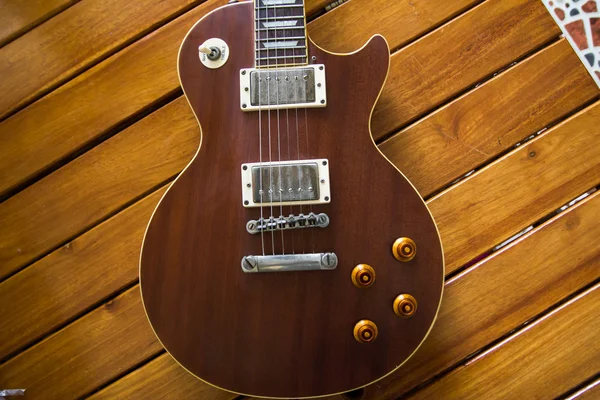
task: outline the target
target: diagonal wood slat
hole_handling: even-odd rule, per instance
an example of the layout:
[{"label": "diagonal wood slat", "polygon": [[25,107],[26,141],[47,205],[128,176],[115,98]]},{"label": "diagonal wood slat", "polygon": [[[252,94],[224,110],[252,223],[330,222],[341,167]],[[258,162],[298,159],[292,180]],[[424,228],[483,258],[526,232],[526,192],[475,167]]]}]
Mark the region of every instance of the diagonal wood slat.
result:
[{"label": "diagonal wood slat", "polygon": [[0,386],[4,388],[26,388],[28,398],[60,399],[80,397],[161,351],[161,347],[149,326],[142,305],[138,287],[136,286],[110,302],[103,305],[37,345],[0,366]]},{"label": "diagonal wood slat", "polygon": [[0,3],[0,46],[4,46],[8,42],[12,40],[63,10],[79,0],[30,0],[26,1],[14,0],[2,0]]},{"label": "diagonal wood slat", "polygon": [[12,77],[0,81],[0,118],[35,98],[45,91],[86,68],[105,53],[109,53],[151,29],[165,20],[193,5],[201,2],[201,0],[169,0],[158,2],[150,0],[129,1],[125,0],[82,0],[53,18],[0,49],[0,76]]},{"label": "diagonal wood slat", "polygon": [[[178,90],[179,84],[175,68],[177,51],[182,38],[191,25],[207,12],[226,0],[218,0],[205,3],[91,69],[72,81],[0,124],[0,195],[21,184],[76,150],[104,134],[121,121],[145,109]],[[327,13],[309,25],[310,32],[314,37],[319,30],[312,28],[316,23],[334,26],[339,31],[348,31],[337,20],[337,15],[352,5],[353,0]],[[537,20],[526,19],[525,31],[542,32],[541,38],[528,37],[533,46],[547,39],[547,34],[537,27],[553,23],[551,17],[543,13]],[[441,52],[445,56],[433,59],[439,69],[461,57],[461,44],[444,42],[444,47],[453,49],[454,53]],[[391,79],[380,102],[389,102],[386,98],[404,100],[397,95],[407,89],[402,82]],[[487,57],[477,63],[479,74],[492,74],[497,64],[494,57]],[[461,38],[461,43],[468,42],[472,31],[462,24],[462,30],[454,35]],[[477,7],[473,12],[482,20],[495,20],[495,16],[479,12],[486,8]],[[411,34],[410,25],[394,25],[393,30],[405,33],[407,39]],[[443,85],[436,85],[426,96],[436,98],[435,92],[441,90],[446,94],[441,97],[450,95]],[[513,57],[519,57],[525,50],[524,45],[514,47]],[[449,3],[437,0],[426,2],[432,8]],[[499,36],[511,34],[512,29],[505,32],[494,29],[495,34]],[[391,3],[383,0],[376,0],[382,9]],[[511,1],[517,7],[529,2],[525,0]],[[508,46],[502,53],[508,59],[512,47]],[[369,32],[369,36],[385,28],[381,26]],[[379,137],[389,132],[374,131],[374,136]],[[461,17],[443,29],[449,29],[460,21]],[[505,43],[497,40],[490,44],[489,51],[494,52],[494,42]],[[399,2],[403,7],[410,8],[410,3]],[[394,62],[393,71],[403,66]],[[407,119],[414,118],[424,110],[418,111]],[[463,68],[458,70],[470,74],[470,69]],[[356,49],[362,45],[362,41],[354,44]]]},{"label": "diagonal wood slat", "polygon": [[232,400],[238,396],[216,388],[202,382],[190,374],[177,364],[169,354],[164,354],[99,392],[88,398],[95,400],[105,399],[107,400],[124,398],[131,399],[166,398],[189,399]]},{"label": "diagonal wood slat", "polygon": [[[182,112],[188,104],[182,99],[168,105],[95,148],[39,182],[0,204],[0,218],[3,222],[0,232],[0,276],[6,276],[90,226],[98,222],[108,214],[162,183],[179,172],[194,153],[198,145],[199,137],[196,121],[192,115]],[[140,155],[145,158],[148,162],[138,159]]]},{"label": "diagonal wood slat", "polygon": [[9,321],[0,331],[0,359],[4,359],[10,354],[57,328],[61,324],[72,319],[94,305],[137,280],[139,272],[139,252],[147,223],[155,207],[165,190],[161,189],[109,220],[50,254],[23,271],[0,284],[0,320]]},{"label": "diagonal wood slat", "polygon": [[522,146],[430,200],[428,205],[438,225],[444,246],[447,273],[452,272],[473,258],[520,231],[550,212],[600,183],[600,130],[589,130],[590,126],[600,125],[600,101],[580,113]]},{"label": "diagonal wood slat", "polygon": [[[599,327],[597,317],[600,312],[600,285],[599,283],[542,319],[509,337],[490,352],[485,353],[426,388],[416,393],[411,399],[453,398],[469,399],[488,398],[553,398],[563,393],[581,380],[591,377],[600,370],[600,348],[597,344]],[[498,386],[499,380],[505,383]]]},{"label": "diagonal wood slat", "polygon": [[416,119],[424,113],[446,101],[457,93],[478,83],[488,76],[561,34],[560,31],[541,2],[517,0],[490,0],[467,12],[451,23],[435,31],[394,54],[392,58],[392,68],[384,91],[373,116],[372,127],[376,140]]},{"label": "diagonal wood slat", "polygon": [[[406,174],[411,178],[422,195],[427,196],[437,189],[461,176],[540,129],[552,123],[562,115],[599,96],[600,91],[580,63],[566,40],[563,39],[483,85],[476,90],[429,115],[381,144],[382,151]],[[566,71],[570,71],[568,79],[562,79]]]},{"label": "diagonal wood slat", "polygon": [[[371,0],[352,0],[333,10],[326,18],[319,18],[312,23],[310,29],[310,36],[317,44],[330,51],[343,53],[354,51],[376,33],[384,35],[391,48],[395,49],[408,43],[438,25],[461,13],[466,9],[483,0],[421,1],[413,1],[409,2],[399,1]],[[339,29],[345,26],[353,29]]]}]

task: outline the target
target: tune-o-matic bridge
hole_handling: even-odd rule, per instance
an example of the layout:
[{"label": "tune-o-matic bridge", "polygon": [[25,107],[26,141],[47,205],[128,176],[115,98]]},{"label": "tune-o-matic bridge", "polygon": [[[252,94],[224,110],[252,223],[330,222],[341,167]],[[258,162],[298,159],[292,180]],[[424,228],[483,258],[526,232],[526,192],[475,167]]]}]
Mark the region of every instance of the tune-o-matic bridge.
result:
[{"label": "tune-o-matic bridge", "polygon": [[292,161],[247,163],[241,165],[242,200],[244,207],[279,206],[313,204],[325,204],[331,202],[329,171],[329,161],[325,159],[313,159],[309,160],[298,160]]},{"label": "tune-o-matic bridge", "polygon": [[258,220],[250,220],[246,226],[247,231],[252,234],[257,234],[261,232],[279,231],[283,230],[309,228],[316,227],[324,228],[329,225],[330,220],[326,213],[322,213],[316,214],[311,212],[307,215],[302,214],[296,215],[291,214],[287,217],[283,216],[278,217],[262,218]]},{"label": "tune-o-matic bridge", "polygon": [[291,67],[272,69],[241,69],[240,74],[240,104],[242,111],[249,111],[275,109],[304,108],[326,107],[327,103],[325,73],[325,67],[322,63],[297,67]]}]

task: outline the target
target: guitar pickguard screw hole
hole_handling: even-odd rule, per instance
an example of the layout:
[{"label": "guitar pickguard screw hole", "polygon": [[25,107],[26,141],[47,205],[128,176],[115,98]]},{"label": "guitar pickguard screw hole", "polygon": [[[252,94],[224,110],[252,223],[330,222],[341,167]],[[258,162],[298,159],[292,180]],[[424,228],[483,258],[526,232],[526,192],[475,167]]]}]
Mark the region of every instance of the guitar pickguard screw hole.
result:
[{"label": "guitar pickguard screw hole", "polygon": [[312,56],[311,60],[312,58],[312,61],[316,61],[317,59],[317,57],[316,56]]}]

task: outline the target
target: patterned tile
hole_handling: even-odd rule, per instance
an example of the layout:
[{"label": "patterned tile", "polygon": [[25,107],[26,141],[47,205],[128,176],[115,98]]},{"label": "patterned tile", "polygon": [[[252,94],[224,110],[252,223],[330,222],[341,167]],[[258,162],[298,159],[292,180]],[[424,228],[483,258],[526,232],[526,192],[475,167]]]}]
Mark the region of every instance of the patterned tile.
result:
[{"label": "patterned tile", "polygon": [[564,35],[568,40],[575,51],[600,88],[600,0],[542,0],[542,1],[556,22],[560,27]]}]

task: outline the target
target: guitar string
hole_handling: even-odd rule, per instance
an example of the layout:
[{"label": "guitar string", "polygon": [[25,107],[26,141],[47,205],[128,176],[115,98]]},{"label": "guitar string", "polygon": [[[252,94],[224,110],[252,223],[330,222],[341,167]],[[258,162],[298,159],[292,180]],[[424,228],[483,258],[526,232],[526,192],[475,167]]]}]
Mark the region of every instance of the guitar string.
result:
[{"label": "guitar string", "polygon": [[[309,139],[309,130],[307,114],[307,108],[305,105],[304,109],[305,125],[306,149],[306,158],[310,160]],[[305,49],[306,61],[307,65],[309,64],[308,51],[308,39],[306,30],[305,11],[305,4],[304,0],[302,0],[302,8],[305,37],[306,37],[305,44]],[[312,253],[315,253],[314,232],[314,228],[309,228],[312,247]],[[304,93],[304,103],[306,106],[307,98],[307,89],[306,84],[303,85]],[[313,207],[312,202],[309,206],[310,211],[309,215],[313,214]],[[317,189],[314,187],[313,191]],[[310,196],[310,194],[307,195]]]},{"label": "guitar string", "polygon": [[[280,70],[276,66],[275,72],[276,80],[275,78],[277,105],[276,115],[277,125],[277,136],[279,171],[279,186],[278,193],[279,191],[280,213],[280,218],[283,219],[283,213],[282,196],[283,192],[282,185],[281,153],[280,121],[279,95],[280,79]],[[284,234],[283,229],[280,229],[281,235],[282,250],[282,254],[285,255],[285,247]],[[277,45],[274,46],[275,56],[275,61],[277,65],[278,54]],[[275,26],[274,39],[274,43],[277,43],[277,33],[278,29]],[[277,9],[274,5],[273,12],[273,17],[276,21],[277,13]],[[268,16],[268,8],[266,11]],[[285,49],[284,52],[285,55]]]},{"label": "guitar string", "polygon": [[[289,77],[291,69],[289,68],[287,58],[287,50],[284,50],[284,65],[288,68],[284,69],[285,75],[284,92],[285,102],[288,103],[289,101],[289,97],[288,86],[291,79]],[[289,110],[289,107],[286,106],[286,120],[287,142],[287,156],[288,162],[291,161],[290,142]],[[293,226],[290,230],[291,238],[291,248],[292,254],[295,254],[295,236]],[[293,209],[290,196],[290,205],[289,203],[290,216],[294,215],[293,214]],[[289,31],[283,28],[283,36],[285,37],[290,36]],[[290,189],[293,193],[291,177],[289,181],[290,188],[289,188],[288,192],[291,196]],[[294,12],[290,12],[290,16],[291,14]]]},{"label": "guitar string", "polygon": [[[269,164],[269,190],[270,212],[270,216],[269,220],[271,223],[273,216],[273,175],[272,152],[271,122],[271,120],[270,76],[270,69],[271,63],[269,46],[266,49],[267,57],[267,94],[268,126],[268,132]],[[267,27],[266,33],[269,38],[269,17],[268,13],[269,9],[268,3],[262,2],[265,4],[266,14],[265,19]],[[272,228],[271,231],[272,253],[275,256],[275,248],[274,231]]]},{"label": "guitar string", "polygon": [[[295,115],[296,135],[297,157],[298,165],[297,163],[296,170],[297,171],[298,191],[300,196],[299,209],[299,216],[303,215],[302,194],[302,182],[300,160],[300,137],[299,123],[298,102],[297,91],[295,88],[294,93]],[[305,235],[303,234],[299,236],[303,237],[302,238],[302,253],[305,253],[304,239]],[[292,52],[293,64],[296,65],[296,56],[295,52]],[[298,81],[297,69],[295,69],[294,76],[294,81]],[[297,88],[297,82],[295,87]]]},{"label": "guitar string", "polygon": [[[264,188],[263,185],[262,162],[262,124],[261,95],[260,72],[257,72],[259,78],[258,85],[258,110],[259,132],[259,184],[260,206],[260,216],[261,214],[260,224],[264,224],[263,201]],[[256,17],[255,27],[256,39],[260,39],[260,16],[258,10],[261,0],[257,0],[254,2],[255,8],[255,19]],[[262,254],[264,257],[265,252],[264,229],[260,228],[261,238]],[[256,59],[260,58],[258,49],[260,48],[260,40],[255,40],[255,57]],[[256,65],[257,69],[260,69],[260,61],[257,60]]]}]

